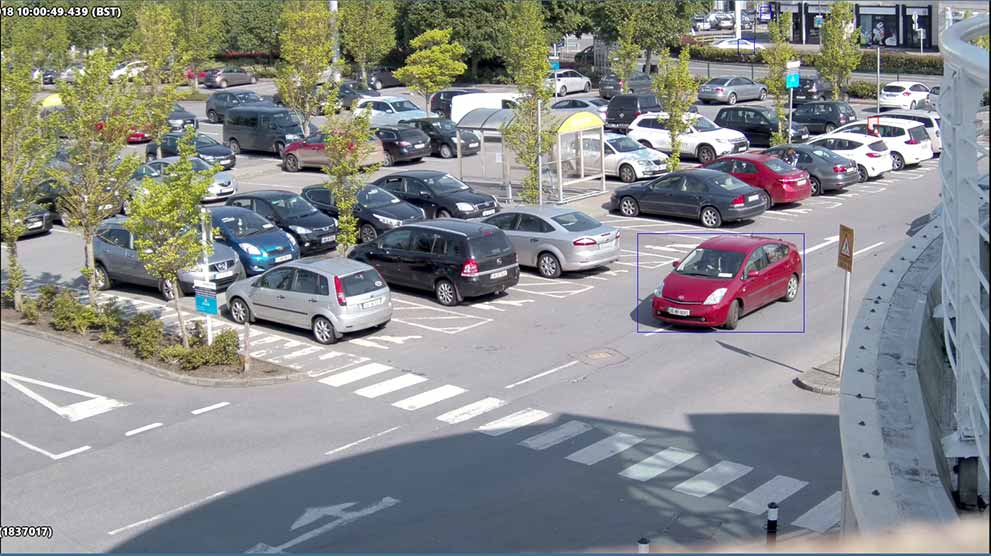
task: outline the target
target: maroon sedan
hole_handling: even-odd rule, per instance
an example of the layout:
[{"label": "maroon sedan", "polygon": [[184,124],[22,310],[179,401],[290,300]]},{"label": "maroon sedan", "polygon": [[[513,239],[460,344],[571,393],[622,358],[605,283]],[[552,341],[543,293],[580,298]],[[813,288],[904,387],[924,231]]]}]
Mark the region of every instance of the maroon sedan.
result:
[{"label": "maroon sedan", "polygon": [[703,166],[728,173],[752,186],[764,190],[770,198],[764,198],[768,209],[774,204],[798,202],[811,196],[812,190],[808,172],[794,167],[777,157],[763,154],[741,153],[722,157]]},{"label": "maroon sedan", "polygon": [[693,326],[735,328],[741,316],[778,300],[790,302],[797,297],[802,269],[802,261],[795,244],[776,239],[733,234],[720,236],[703,242],[682,261],[673,263],[674,269],[662,282],[653,294],[652,307],[655,317],[665,322]]}]

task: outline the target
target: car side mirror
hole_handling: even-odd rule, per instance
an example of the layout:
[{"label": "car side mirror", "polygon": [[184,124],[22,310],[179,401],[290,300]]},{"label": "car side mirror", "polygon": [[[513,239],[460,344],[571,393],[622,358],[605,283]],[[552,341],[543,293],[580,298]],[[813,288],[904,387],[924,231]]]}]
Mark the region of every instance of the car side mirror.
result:
[{"label": "car side mirror", "polygon": [[675,261],[671,263],[673,268],[677,269],[680,265],[680,261]]},{"label": "car side mirror", "polygon": [[756,270],[751,270],[747,272],[747,279],[753,279],[759,276],[760,275],[760,271]]}]

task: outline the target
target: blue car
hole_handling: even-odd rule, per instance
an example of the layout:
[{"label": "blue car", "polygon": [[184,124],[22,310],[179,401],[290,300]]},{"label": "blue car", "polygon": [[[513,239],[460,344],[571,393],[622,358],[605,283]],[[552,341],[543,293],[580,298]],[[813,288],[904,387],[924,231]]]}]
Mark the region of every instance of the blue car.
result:
[{"label": "blue car", "polygon": [[224,206],[209,209],[215,231],[214,241],[227,245],[237,253],[247,274],[252,275],[261,273],[274,266],[300,257],[299,245],[292,236],[253,211],[238,207]]}]

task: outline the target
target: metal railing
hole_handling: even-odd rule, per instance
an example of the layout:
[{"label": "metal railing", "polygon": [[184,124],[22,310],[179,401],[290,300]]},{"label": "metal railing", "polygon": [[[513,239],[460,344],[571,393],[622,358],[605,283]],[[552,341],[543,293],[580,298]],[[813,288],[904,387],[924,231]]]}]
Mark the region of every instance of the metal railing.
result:
[{"label": "metal railing", "polygon": [[956,379],[956,441],[976,448],[986,483],[989,472],[988,444],[989,436],[988,393],[989,281],[988,254],[989,250],[987,168],[988,146],[979,142],[975,121],[983,93],[989,86],[989,69],[988,52],[969,42],[989,32],[989,17],[985,14],[955,24],[942,33],[941,44],[945,67],[939,106],[943,119],[942,127],[943,149],[940,164],[943,203],[942,296],[945,311],[944,336],[947,354]]}]

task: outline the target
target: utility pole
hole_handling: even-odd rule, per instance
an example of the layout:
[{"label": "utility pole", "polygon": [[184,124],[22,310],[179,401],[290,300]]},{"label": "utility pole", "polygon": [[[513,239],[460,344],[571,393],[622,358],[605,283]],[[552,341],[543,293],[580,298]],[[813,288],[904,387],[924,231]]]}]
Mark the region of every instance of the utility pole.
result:
[{"label": "utility pole", "polygon": [[742,36],[742,2],[738,1],[734,2],[735,14],[735,38],[739,40]]}]

